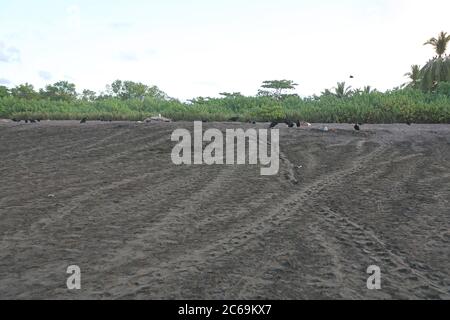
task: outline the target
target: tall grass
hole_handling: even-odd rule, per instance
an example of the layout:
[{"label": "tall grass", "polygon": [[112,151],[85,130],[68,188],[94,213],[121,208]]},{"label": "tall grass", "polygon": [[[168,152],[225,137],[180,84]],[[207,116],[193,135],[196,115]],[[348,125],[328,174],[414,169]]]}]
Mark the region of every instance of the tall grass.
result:
[{"label": "tall grass", "polygon": [[282,118],[298,119],[311,122],[336,123],[396,123],[409,121],[417,123],[450,123],[450,94],[427,93],[417,90],[409,89],[403,90],[389,91],[385,93],[378,92],[355,94],[348,98],[338,98],[334,96],[325,96],[314,98],[307,98],[289,97],[281,101],[277,101],[268,97],[246,97],[242,96],[201,100],[197,100],[192,103],[185,103],[175,100],[164,100],[150,97],[143,100],[122,100],[114,98],[89,102],[78,100],[69,102],[44,100],[27,100],[10,97],[0,98],[0,118],[67,120],[86,118],[90,120],[142,120],[148,117],[160,114],[178,121],[191,121],[195,120],[216,121],[226,121],[233,118],[237,118],[241,121],[269,121]]}]

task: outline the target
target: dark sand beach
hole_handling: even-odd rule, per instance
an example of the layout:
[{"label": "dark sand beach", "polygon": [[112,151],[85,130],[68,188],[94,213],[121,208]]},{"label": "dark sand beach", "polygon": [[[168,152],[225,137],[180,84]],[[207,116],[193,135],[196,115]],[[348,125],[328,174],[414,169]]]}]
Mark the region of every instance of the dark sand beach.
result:
[{"label": "dark sand beach", "polygon": [[[174,144],[169,137],[176,128],[192,128],[192,123],[150,124],[89,122],[85,126],[73,121],[56,121],[25,125],[3,120],[0,127],[0,299],[335,299],[450,299],[450,125],[364,125],[361,132],[355,132],[352,125],[327,125],[330,131],[322,132],[324,125],[314,124],[310,129],[280,129],[281,164],[279,176],[262,177],[258,166],[175,166],[169,157]],[[68,291],[66,287],[68,265],[79,265],[82,273],[82,291]],[[374,292],[366,289],[367,269],[371,265],[380,266],[382,273],[382,289]],[[267,128],[268,124],[207,123],[204,128]]]}]

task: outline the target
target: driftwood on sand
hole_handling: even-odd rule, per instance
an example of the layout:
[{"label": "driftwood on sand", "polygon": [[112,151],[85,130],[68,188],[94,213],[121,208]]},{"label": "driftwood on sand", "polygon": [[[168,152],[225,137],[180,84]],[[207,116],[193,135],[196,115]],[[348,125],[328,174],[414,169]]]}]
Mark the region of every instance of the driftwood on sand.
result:
[{"label": "driftwood on sand", "polygon": [[160,122],[165,122],[170,123],[168,122],[173,122],[173,120],[168,118],[163,117],[160,115],[156,117],[151,117],[144,120],[145,123]]}]

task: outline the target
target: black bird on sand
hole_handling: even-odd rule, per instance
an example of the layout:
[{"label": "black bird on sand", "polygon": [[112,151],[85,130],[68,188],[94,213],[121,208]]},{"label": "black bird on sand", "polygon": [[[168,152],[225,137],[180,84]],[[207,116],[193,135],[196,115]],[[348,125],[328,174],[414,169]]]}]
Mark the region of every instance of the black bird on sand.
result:
[{"label": "black bird on sand", "polygon": [[354,76],[352,75],[350,75],[350,79],[354,79]]},{"label": "black bird on sand", "polygon": [[10,119],[14,122],[21,122],[21,120],[13,118],[14,119]]},{"label": "black bird on sand", "polygon": [[[270,130],[271,129],[275,127],[279,124],[281,123],[285,123],[289,128],[293,128],[296,124],[296,123],[290,120],[287,119],[283,121],[273,121],[270,126]],[[299,120],[298,123],[300,123]]]},{"label": "black bird on sand", "polygon": [[361,129],[361,125],[359,124],[355,124],[354,128],[356,131],[360,131]]},{"label": "black bird on sand", "polygon": [[277,126],[279,124],[277,123],[279,122],[275,121],[271,123],[270,128],[271,129]]},{"label": "black bird on sand", "polygon": [[289,128],[293,128],[296,124],[292,121],[290,120],[286,120],[285,123],[287,124]]},{"label": "black bird on sand", "polygon": [[87,122],[87,118],[83,118],[80,122],[80,124],[85,124]]},{"label": "black bird on sand", "polygon": [[25,119],[25,123],[28,123],[30,121],[26,120]]}]

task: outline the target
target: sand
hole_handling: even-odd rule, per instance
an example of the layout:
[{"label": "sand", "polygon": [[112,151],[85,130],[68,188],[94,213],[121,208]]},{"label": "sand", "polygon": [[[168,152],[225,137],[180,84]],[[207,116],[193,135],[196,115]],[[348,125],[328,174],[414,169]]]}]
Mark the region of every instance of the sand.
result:
[{"label": "sand", "polygon": [[[315,124],[309,129],[281,129],[281,171],[277,177],[261,177],[258,166],[174,166],[169,159],[173,147],[170,136],[176,128],[192,128],[192,123],[149,124],[113,123],[44,122],[27,125],[0,121],[0,299],[450,299],[450,125],[367,125],[357,134],[351,125],[328,125],[329,132],[319,131],[325,125]],[[82,275],[82,290],[70,292],[66,286],[68,265],[79,265]],[[368,290],[366,269],[371,265],[380,266],[382,273],[382,290]],[[267,127],[267,125],[208,123],[205,128]]]}]

